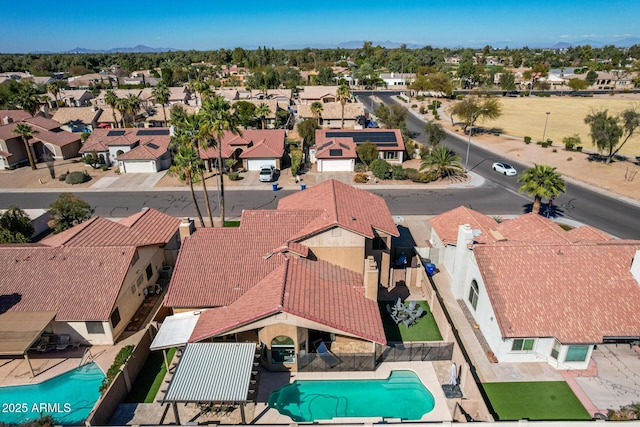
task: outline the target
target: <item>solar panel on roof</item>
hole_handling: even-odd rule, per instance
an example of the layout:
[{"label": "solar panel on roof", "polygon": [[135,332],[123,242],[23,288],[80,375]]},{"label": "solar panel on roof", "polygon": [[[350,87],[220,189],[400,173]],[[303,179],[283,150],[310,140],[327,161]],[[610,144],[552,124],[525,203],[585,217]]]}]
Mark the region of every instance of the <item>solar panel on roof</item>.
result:
[{"label": "solar panel on roof", "polygon": [[118,136],[122,136],[127,132],[124,130],[110,130],[107,134],[107,136],[111,137]]},{"label": "solar panel on roof", "polygon": [[136,135],[141,136],[154,136],[169,135],[169,130],[167,129],[143,129],[137,131]]},{"label": "solar panel on roof", "polygon": [[339,143],[339,147],[340,146],[345,149],[348,150],[349,150],[349,147],[346,145],[342,143]]},{"label": "solar panel on roof", "polygon": [[331,142],[328,142],[319,147],[318,150],[319,151],[327,147],[328,146],[330,146],[333,142],[329,141]]},{"label": "solar panel on roof", "polygon": [[153,149],[159,149],[159,146],[151,142],[150,142],[146,144],[145,145]]},{"label": "solar panel on roof", "polygon": [[333,157],[338,157],[342,156],[343,151],[341,150],[343,149],[330,149],[329,151],[329,155]]},{"label": "solar panel on roof", "polygon": [[365,142],[370,142],[375,144],[378,146],[397,146],[398,142],[396,138],[396,133],[391,131],[362,132],[354,131],[331,131],[326,133],[327,137],[336,138],[350,138],[357,144],[361,144]]}]

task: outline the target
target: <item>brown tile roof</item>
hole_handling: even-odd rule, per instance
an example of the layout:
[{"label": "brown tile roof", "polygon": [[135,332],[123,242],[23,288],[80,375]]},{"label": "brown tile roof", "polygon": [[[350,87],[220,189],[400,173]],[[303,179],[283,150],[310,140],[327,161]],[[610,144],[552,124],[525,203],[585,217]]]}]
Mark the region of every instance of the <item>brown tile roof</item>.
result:
[{"label": "brown tile roof", "polygon": [[564,344],[600,343],[605,336],[638,336],[640,329],[640,285],[630,273],[631,262],[640,246],[639,241],[609,241],[596,243],[552,244],[502,243],[475,246],[474,253],[499,327],[503,337],[555,337]]},{"label": "brown tile roof", "polygon": [[45,130],[49,130],[58,129],[61,124],[55,120],[49,119],[40,116],[36,116],[24,120],[24,122],[31,124],[32,126],[36,126],[38,131]]},{"label": "brown tile roof", "polygon": [[[53,144],[61,147],[81,140],[80,134],[65,131],[60,128],[60,123],[38,116],[24,120],[31,125],[34,131],[33,136],[29,141],[30,144],[40,141]],[[0,139],[5,140],[21,137],[13,132],[19,122],[14,122],[0,127]]]},{"label": "brown tile roof", "polygon": [[278,210],[310,210],[322,211],[324,212],[291,238],[297,241],[316,233],[333,227],[339,226],[370,238],[374,237],[374,229],[379,230],[394,236],[399,236],[399,233],[384,199],[367,191],[359,189],[335,180],[328,180],[302,192],[295,193],[280,200],[278,204]]},{"label": "brown tile roof", "polygon": [[117,156],[117,160],[155,160],[166,154],[170,144],[170,137],[160,137],[143,143],[122,154]]},{"label": "brown tile roof", "polygon": [[151,245],[166,244],[177,231],[181,220],[150,208],[146,208],[118,222],[99,217],[92,218],[58,234],[52,235],[42,240],[41,244],[48,246],[93,246],[97,247],[110,246],[133,246],[137,247]]},{"label": "brown tile roof", "polygon": [[0,245],[0,263],[2,271],[0,275],[0,311],[57,311],[56,320],[63,321],[104,321],[109,319],[119,293],[134,255],[136,247],[46,247],[39,245],[28,246]]},{"label": "brown tile roof", "polygon": [[280,312],[288,313],[346,333],[380,343],[387,344],[377,303],[364,297],[362,275],[326,262],[295,258],[287,259],[269,275],[228,306],[203,312],[191,337],[190,342],[198,341],[209,337],[226,333],[235,328]]},{"label": "brown tile roof", "polygon": [[276,112],[280,109],[279,106],[278,100],[273,99],[238,99],[240,100],[235,100],[231,102],[232,106],[236,103],[240,101],[251,103],[257,107],[263,103],[267,105],[269,109],[270,113],[264,118],[269,119],[275,119],[276,115]]},{"label": "brown tile roof", "polygon": [[[340,102],[328,102],[323,104],[323,110],[320,116],[324,119],[337,120],[342,118],[342,106]],[[357,102],[345,103],[344,116],[345,120],[349,119],[353,119],[357,116],[364,115],[364,104]],[[311,111],[311,104],[302,104],[297,106],[298,116],[302,118],[315,118],[314,114]]]},{"label": "brown tile roof", "polygon": [[[148,156],[146,157],[127,157],[127,159],[146,159],[155,152],[162,151],[163,154],[169,145],[171,137],[168,133],[165,135],[144,135],[144,131],[149,131],[153,130],[162,131],[168,131],[170,128],[154,128],[150,129],[136,128],[121,128],[117,129],[95,129],[91,134],[83,146],[79,151],[81,153],[89,153],[95,151],[108,151],[108,147],[118,145],[131,147],[137,144],[139,147],[133,148],[129,151],[139,148],[139,154],[133,154],[129,156]],[[145,145],[150,143],[157,145],[159,150]],[[127,152],[117,157],[120,159]],[[104,119],[106,111],[101,117]],[[150,159],[154,159],[158,157],[150,157]],[[120,132],[125,132],[121,136]],[[146,146],[146,148],[140,148],[140,147]],[[142,136],[139,131],[142,131]]]},{"label": "brown tile roof", "polygon": [[284,261],[284,257],[274,254],[289,241],[291,236],[320,214],[320,211],[259,211],[243,211],[240,228],[212,228],[198,229],[190,238],[185,240],[181,248],[165,301],[167,307],[215,307],[229,305],[276,269]]},{"label": "brown tile roof", "polygon": [[[280,129],[265,129],[263,130],[243,130],[241,135],[235,135],[230,132],[225,132],[222,142],[222,158],[229,158],[237,148],[243,149],[240,158],[279,158],[284,155],[285,135],[285,131]],[[217,147],[210,147],[199,151],[203,159],[212,159],[217,158]]]},{"label": "brown tile roof", "polygon": [[0,127],[2,124],[2,119],[6,117],[11,118],[15,122],[23,121],[32,117],[30,114],[22,110],[16,110],[0,109]]},{"label": "brown tile roof", "polygon": [[53,113],[53,118],[58,122],[64,124],[71,122],[80,122],[88,124],[95,122],[97,122],[103,110],[95,107],[62,107]]},{"label": "brown tile roof", "polygon": [[305,86],[298,96],[302,100],[319,100],[325,96],[329,96],[336,97],[338,86]]},{"label": "brown tile roof", "polygon": [[[315,155],[316,159],[353,159],[357,158],[356,145],[351,138],[333,138],[319,146]],[[335,150],[340,150],[338,155]]]}]

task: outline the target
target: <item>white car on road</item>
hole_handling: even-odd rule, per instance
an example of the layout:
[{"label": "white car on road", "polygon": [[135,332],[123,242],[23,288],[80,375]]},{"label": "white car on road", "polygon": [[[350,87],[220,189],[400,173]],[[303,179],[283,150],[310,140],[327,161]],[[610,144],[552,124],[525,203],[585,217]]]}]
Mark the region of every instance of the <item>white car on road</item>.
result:
[{"label": "white car on road", "polygon": [[514,168],[510,165],[504,162],[497,162],[492,164],[492,169],[497,172],[508,176],[515,176],[517,173],[516,169]]}]

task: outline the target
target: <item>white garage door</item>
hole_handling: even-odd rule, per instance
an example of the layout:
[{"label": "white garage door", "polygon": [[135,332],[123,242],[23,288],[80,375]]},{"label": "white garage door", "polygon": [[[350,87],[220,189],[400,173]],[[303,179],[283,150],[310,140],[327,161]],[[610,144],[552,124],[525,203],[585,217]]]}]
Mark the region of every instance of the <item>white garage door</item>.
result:
[{"label": "white garage door", "polygon": [[154,173],[158,171],[156,171],[155,162],[149,161],[128,161],[122,162],[124,167],[121,167],[121,172],[126,173]]},{"label": "white garage door", "polygon": [[353,171],[353,160],[347,159],[343,159],[339,160],[318,160],[318,171],[321,172],[343,171],[347,171],[349,172]]},{"label": "white garage door", "polygon": [[265,165],[270,165],[274,167],[275,168],[277,168],[276,161],[275,159],[248,159],[247,164],[247,169],[250,171],[259,171],[262,166]]}]

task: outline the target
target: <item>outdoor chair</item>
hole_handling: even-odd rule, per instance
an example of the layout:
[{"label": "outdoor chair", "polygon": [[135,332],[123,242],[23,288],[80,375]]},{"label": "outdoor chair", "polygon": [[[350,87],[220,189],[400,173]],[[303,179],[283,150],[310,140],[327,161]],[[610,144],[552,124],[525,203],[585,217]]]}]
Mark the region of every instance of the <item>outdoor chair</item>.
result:
[{"label": "outdoor chair", "polygon": [[331,368],[335,367],[341,363],[340,359],[330,352],[322,340],[319,340],[314,343],[318,356]]},{"label": "outdoor chair", "polygon": [[416,309],[416,301],[410,301],[408,309],[411,313],[412,312]]},{"label": "outdoor chair", "polygon": [[424,310],[422,307],[418,306],[418,308],[413,317],[416,322],[423,314],[424,312]]},{"label": "outdoor chair", "polygon": [[66,349],[69,345],[70,341],[70,336],[67,334],[62,334],[61,336],[60,334],[60,339],[56,346],[56,350],[58,351],[62,351]]}]

